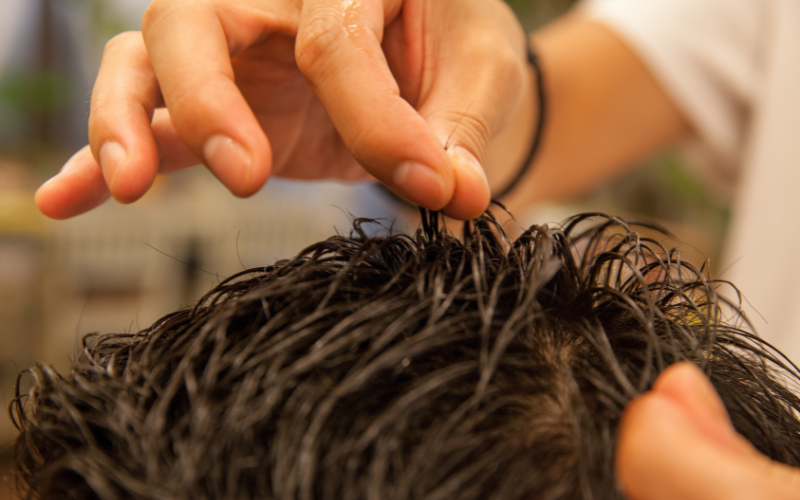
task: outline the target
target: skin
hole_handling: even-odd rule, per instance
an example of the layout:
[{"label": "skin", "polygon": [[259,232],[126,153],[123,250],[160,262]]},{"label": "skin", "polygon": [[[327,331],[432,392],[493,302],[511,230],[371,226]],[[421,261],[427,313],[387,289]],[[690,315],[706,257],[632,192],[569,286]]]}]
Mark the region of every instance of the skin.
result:
[{"label": "skin", "polygon": [[[536,110],[532,75],[525,58],[525,36],[514,15],[501,0],[295,0],[291,1],[155,0],[143,18],[143,32],[125,33],[109,41],[92,96],[89,129],[90,147],[80,151],[37,194],[36,201],[43,214],[58,219],[72,217],[95,207],[112,195],[123,204],[135,201],[149,189],[156,175],[204,163],[237,196],[255,193],[271,175],[299,179],[379,180],[413,202],[463,220],[479,215],[488,205],[491,190],[498,192],[513,176],[529,144]],[[532,174],[503,202],[517,210],[530,203],[573,195],[625,169],[636,159],[687,135],[690,127],[635,54],[608,29],[573,14],[534,35],[545,69],[550,114],[542,150]],[[410,161],[430,168],[404,168]]]},{"label": "skin", "polygon": [[[689,136],[692,132],[688,122],[636,53],[608,28],[573,13],[534,34],[533,43],[542,58],[549,111],[541,152],[531,173],[509,197],[507,205],[517,210],[537,201],[562,199],[574,196],[630,168],[639,160]],[[512,176],[518,163],[497,162],[510,167]],[[526,138],[522,142],[527,145],[531,139]]]},{"label": "skin", "polygon": [[[35,196],[40,211],[51,218],[64,219],[88,211],[112,196],[122,203],[133,203],[149,189],[157,175],[203,163],[237,196],[252,195],[273,175],[298,179],[379,180],[412,202],[464,220],[479,215],[488,205],[491,190],[497,191],[513,177],[529,144],[535,113],[533,78],[525,58],[525,35],[508,7],[500,0],[155,0],[144,17],[142,33],[125,33],[108,42],[92,96],[88,146],[77,153]],[[626,169],[633,161],[692,134],[690,125],[634,52],[613,31],[573,13],[532,36],[544,66],[550,113],[542,148],[531,173],[504,202],[515,212],[533,202],[570,196]],[[697,368],[682,363],[664,372],[652,391],[635,400],[625,412],[615,465],[620,483],[631,500],[760,498],[770,500],[800,498],[800,471],[770,462],[734,432],[714,390]]]},{"label": "skin", "polygon": [[[489,192],[483,168],[488,140],[503,128],[518,107],[530,78],[524,59],[525,37],[511,11],[499,0],[406,0],[312,0],[276,2],[249,0],[240,2],[179,0],[156,0],[145,14],[142,33],[124,33],[108,43],[92,97],[88,148],[77,153],[58,176],[39,189],[36,200],[41,212],[53,218],[69,218],[102,203],[110,194],[123,204],[135,201],[149,189],[156,174],[204,163],[236,196],[251,196],[272,175],[301,179],[337,178],[344,180],[377,179],[411,201],[464,219],[478,215],[488,204]],[[484,69],[475,72],[451,62],[470,59]],[[481,37],[472,36],[472,27],[483,24],[486,29]],[[503,82],[504,92],[498,92],[498,81]],[[447,152],[443,146],[452,133]]]},{"label": "skin", "polygon": [[619,483],[630,500],[743,500],[748,499],[787,500],[800,498],[800,470],[771,461],[753,448],[751,444],[734,430],[722,403],[710,382],[693,363],[683,362],[672,366],[660,375],[652,390],[631,403],[623,416],[615,464]]}]

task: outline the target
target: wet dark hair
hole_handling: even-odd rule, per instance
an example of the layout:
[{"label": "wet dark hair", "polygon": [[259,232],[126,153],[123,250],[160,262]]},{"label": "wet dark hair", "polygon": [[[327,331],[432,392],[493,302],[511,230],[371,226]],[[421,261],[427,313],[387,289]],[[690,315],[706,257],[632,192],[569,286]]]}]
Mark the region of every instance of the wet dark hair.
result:
[{"label": "wet dark hair", "polygon": [[197,306],[168,315],[136,334],[89,335],[71,373],[64,378],[42,364],[31,370],[32,390],[16,399],[11,409],[20,433],[15,450],[21,489],[27,498],[176,499],[231,498],[346,500],[367,499],[622,499],[614,480],[613,457],[621,413],[631,399],[647,389],[670,363],[692,360],[709,376],[730,413],[734,426],[764,454],[789,465],[800,466],[800,401],[789,386],[799,380],[797,370],[765,343],[741,328],[744,317],[717,295],[718,284],[664,246],[633,231],[634,223],[604,216],[579,215],[558,227],[533,226],[511,243],[489,213],[467,225],[461,240],[440,227],[437,214],[424,213],[423,227],[413,236],[368,237],[366,220],[357,220],[350,236],[336,236],[307,248],[293,259],[239,273],[217,286]]}]

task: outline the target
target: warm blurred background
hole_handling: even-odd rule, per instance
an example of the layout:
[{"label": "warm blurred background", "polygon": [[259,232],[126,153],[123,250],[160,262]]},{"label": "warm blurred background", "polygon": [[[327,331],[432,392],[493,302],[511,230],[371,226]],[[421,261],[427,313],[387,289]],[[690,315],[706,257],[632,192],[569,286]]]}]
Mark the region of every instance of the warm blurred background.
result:
[{"label": "warm blurred background", "polygon": [[[394,219],[400,208],[375,186],[271,181],[262,192],[248,200],[235,199],[203,169],[163,177],[145,198],[129,207],[110,202],[90,213],[66,222],[50,221],[39,215],[32,201],[35,188],[57,172],[70,155],[85,144],[89,96],[105,41],[118,32],[136,28],[149,0],[0,0],[0,403],[4,409],[13,397],[16,375],[38,359],[67,371],[81,336],[92,331],[130,331],[145,327],[163,314],[191,303],[221,278],[244,268],[271,263],[348,227],[353,216]],[[726,204],[705,190],[684,165],[678,153],[667,153],[645,163],[635,173],[568,204],[541,206],[517,217],[523,223],[557,221],[576,212],[588,210],[643,216],[663,222],[694,248],[695,258],[716,257],[728,214]],[[568,9],[573,0],[508,0],[530,30]],[[7,416],[0,419],[0,500],[13,497],[7,468],[15,431]],[[395,227],[400,230],[412,229],[407,222]]]}]

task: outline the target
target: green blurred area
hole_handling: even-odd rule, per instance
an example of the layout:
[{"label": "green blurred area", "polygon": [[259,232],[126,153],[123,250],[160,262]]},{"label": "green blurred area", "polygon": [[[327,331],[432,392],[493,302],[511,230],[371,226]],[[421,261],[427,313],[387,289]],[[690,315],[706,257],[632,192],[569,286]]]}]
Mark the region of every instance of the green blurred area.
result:
[{"label": "green blurred area", "polygon": [[124,31],[129,30],[139,25],[139,20],[125,20],[117,18],[110,9],[106,0],[79,0],[89,5],[94,36],[103,42]]},{"label": "green blurred area", "polygon": [[565,12],[576,3],[577,0],[548,0],[544,1],[538,0],[505,0],[508,5],[512,7],[517,14],[527,31],[531,31],[551,21]]},{"label": "green blurred area", "polygon": [[62,75],[55,73],[29,74],[19,73],[12,73],[3,77],[0,81],[0,101],[10,108],[18,111],[37,112],[62,109],[67,105],[69,81]]}]

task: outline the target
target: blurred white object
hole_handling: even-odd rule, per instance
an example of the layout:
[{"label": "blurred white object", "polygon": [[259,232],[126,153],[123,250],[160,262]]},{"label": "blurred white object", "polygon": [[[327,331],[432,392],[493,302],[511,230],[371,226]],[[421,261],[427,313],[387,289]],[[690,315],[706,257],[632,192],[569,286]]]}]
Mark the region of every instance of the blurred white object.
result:
[{"label": "blurred white object", "polygon": [[152,0],[107,0],[108,5],[110,6],[116,15],[116,17],[135,30],[140,30],[142,16]]},{"label": "blurred white object", "polygon": [[717,159],[708,172],[718,181],[727,181],[735,191],[734,208],[723,265],[714,267],[737,286],[746,298],[745,308],[759,334],[796,361],[800,361],[800,235],[793,225],[800,211],[800,91],[800,57],[796,54],[800,43],[800,2],[793,0],[592,0],[585,5],[586,12],[618,33],[642,58],[693,124],[707,157]]},{"label": "blurred white object", "polygon": [[19,42],[21,34],[34,22],[34,17],[38,10],[39,2],[35,0],[0,0],[0,77],[4,69],[13,55],[14,51],[19,49]]}]

